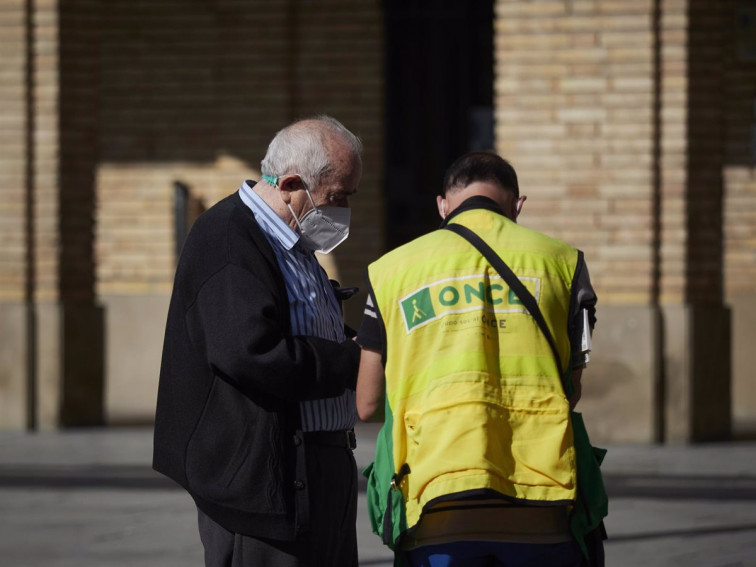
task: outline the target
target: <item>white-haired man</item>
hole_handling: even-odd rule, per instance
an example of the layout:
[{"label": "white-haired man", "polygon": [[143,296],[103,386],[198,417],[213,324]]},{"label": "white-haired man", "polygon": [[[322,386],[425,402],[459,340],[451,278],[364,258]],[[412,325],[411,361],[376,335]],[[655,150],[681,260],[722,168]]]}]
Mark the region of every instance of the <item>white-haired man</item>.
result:
[{"label": "white-haired man", "polygon": [[349,198],[355,193],[361,176],[361,142],[333,117],[321,116],[293,123],[273,137],[261,166],[262,182],[245,181],[239,190],[209,209],[194,223],[179,260],[167,322],[157,404],[153,467],[182,485],[197,502],[199,527],[207,567],[356,565],[356,469],[353,456],[355,411],[354,395],[360,348],[345,336],[338,300],[313,252],[329,252],[348,236]]}]

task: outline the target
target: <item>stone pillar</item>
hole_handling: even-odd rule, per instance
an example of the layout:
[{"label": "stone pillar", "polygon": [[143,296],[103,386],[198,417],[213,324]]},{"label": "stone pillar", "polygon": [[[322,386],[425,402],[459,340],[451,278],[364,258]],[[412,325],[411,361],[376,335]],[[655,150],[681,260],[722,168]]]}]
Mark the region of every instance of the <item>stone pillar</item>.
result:
[{"label": "stone pillar", "polygon": [[[4,137],[11,150],[5,154],[10,162],[2,168],[4,208],[0,211],[4,261],[0,270],[0,321],[5,339],[0,350],[0,387],[5,411],[0,412],[0,428],[53,428],[69,425],[86,425],[102,423],[102,313],[94,299],[93,241],[94,165],[97,156],[96,127],[96,76],[98,52],[96,37],[97,2],[61,0],[14,1],[3,15],[18,41],[1,43],[10,56],[1,60],[15,78],[0,90],[2,115],[8,114],[10,127]],[[14,277],[5,277],[6,266]]]},{"label": "stone pillar", "polygon": [[98,159],[99,20],[100,0],[59,0],[60,111],[60,159],[58,197],[59,209],[59,264],[58,283],[61,314],[62,388],[60,426],[98,425],[103,423],[104,367],[103,310],[96,301],[95,286],[94,232],[95,212],[95,172]]},{"label": "stone pillar", "polygon": [[686,442],[727,438],[730,428],[730,314],[723,301],[722,203],[723,133],[722,29],[725,4],[700,0],[623,0],[530,2],[499,0],[496,4],[496,77],[495,84],[496,148],[517,169],[522,192],[529,195],[520,223],[563,239],[583,250],[599,297],[598,325],[594,336],[594,357],[585,375],[582,406],[590,431],[603,440]]},{"label": "stone pillar", "polygon": [[28,94],[30,41],[28,4],[23,0],[6,0],[1,3],[0,22],[3,30],[8,30],[0,44],[0,74],[4,78],[0,87],[0,145],[2,151],[0,165],[0,337],[0,428],[21,428],[26,427],[29,401],[29,360],[27,347],[29,328],[27,259],[28,255],[28,172],[27,157],[31,151],[31,139],[28,112],[30,105]]},{"label": "stone pillar", "polygon": [[753,378],[756,365],[756,351],[753,347],[753,338],[756,331],[756,3],[746,0],[726,0],[725,4],[731,13],[725,20],[725,117],[726,147],[724,180],[725,300],[732,310],[732,397],[734,435],[752,435],[756,430],[756,382]]},{"label": "stone pillar", "polygon": [[[662,87],[671,110],[664,115],[662,134],[663,161],[672,166],[664,171],[670,181],[662,187],[668,200],[661,203],[667,211],[666,221],[675,229],[665,232],[675,244],[675,256],[668,254],[661,275],[663,283],[662,301],[666,326],[664,439],[671,442],[709,441],[729,438],[731,430],[731,361],[730,313],[723,299],[723,227],[724,109],[724,4],[695,0],[684,2],[662,2],[662,68],[674,72],[661,74]],[[669,138],[678,144],[664,144]]]},{"label": "stone pillar", "polygon": [[0,207],[0,235],[3,244],[0,248],[0,317],[3,340],[0,349],[0,397],[3,407],[0,413],[0,427],[17,429],[57,423],[60,381],[58,351],[60,336],[57,326],[57,252],[58,104],[58,32],[57,1],[5,0],[2,9],[3,27],[9,31],[1,44],[3,76],[7,78],[0,90],[0,114],[6,127],[2,128],[3,164],[0,170],[0,183],[3,198]]}]

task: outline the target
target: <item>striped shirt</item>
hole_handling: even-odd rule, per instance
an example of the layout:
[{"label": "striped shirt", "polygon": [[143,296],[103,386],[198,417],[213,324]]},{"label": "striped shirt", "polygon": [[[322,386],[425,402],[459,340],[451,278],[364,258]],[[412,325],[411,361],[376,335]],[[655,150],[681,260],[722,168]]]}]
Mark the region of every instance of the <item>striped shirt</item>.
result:
[{"label": "striped shirt", "polygon": [[[298,243],[300,236],[271,209],[260,196],[254,192],[249,182],[244,182],[239,191],[242,201],[250,208],[273,250],[283,275],[290,307],[292,334],[313,336],[338,342],[345,340],[341,311],[327,276],[312,252],[305,249]],[[347,389],[340,397],[307,401],[300,404],[303,431],[330,431],[352,429],[357,419],[354,391]]]}]

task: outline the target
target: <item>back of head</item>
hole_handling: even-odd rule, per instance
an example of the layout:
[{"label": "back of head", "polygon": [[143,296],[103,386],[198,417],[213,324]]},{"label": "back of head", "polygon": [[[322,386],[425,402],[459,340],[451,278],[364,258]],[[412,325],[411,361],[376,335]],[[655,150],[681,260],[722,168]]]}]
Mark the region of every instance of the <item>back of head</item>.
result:
[{"label": "back of head", "polygon": [[519,199],[519,188],[516,173],[511,164],[496,154],[488,152],[471,152],[460,157],[447,169],[443,183],[443,193],[444,197],[451,193],[461,190],[475,182],[488,182],[497,185],[503,189],[513,192],[515,197]]},{"label": "back of head", "polygon": [[332,166],[329,148],[334,138],[343,142],[359,162],[362,145],[358,138],[336,119],[325,115],[321,115],[295,122],[279,131],[270,142],[265,156],[261,163],[261,174],[278,177],[288,174],[298,174],[309,187],[316,187],[320,181],[331,173]]}]

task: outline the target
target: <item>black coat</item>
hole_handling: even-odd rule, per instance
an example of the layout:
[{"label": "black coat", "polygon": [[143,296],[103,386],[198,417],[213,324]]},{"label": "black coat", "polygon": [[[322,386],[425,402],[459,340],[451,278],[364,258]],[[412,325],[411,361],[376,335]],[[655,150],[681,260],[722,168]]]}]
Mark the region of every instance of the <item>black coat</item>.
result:
[{"label": "black coat", "polygon": [[284,281],[273,252],[251,212],[236,192],[211,208],[196,221],[187,238],[179,260],[168,315],[160,375],[154,438],[153,467],[182,485],[206,514],[233,533],[278,539],[292,539],[308,528],[308,501],[305,477],[304,447],[299,422],[299,400],[339,396],[346,388],[355,388],[360,348],[351,340],[340,343],[313,337],[291,336],[288,301]]}]

